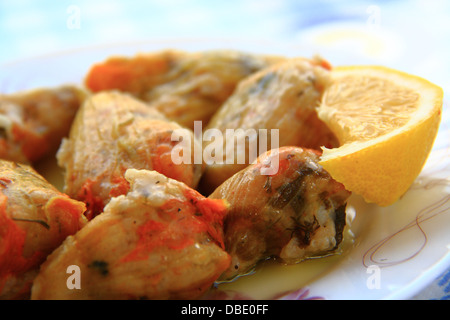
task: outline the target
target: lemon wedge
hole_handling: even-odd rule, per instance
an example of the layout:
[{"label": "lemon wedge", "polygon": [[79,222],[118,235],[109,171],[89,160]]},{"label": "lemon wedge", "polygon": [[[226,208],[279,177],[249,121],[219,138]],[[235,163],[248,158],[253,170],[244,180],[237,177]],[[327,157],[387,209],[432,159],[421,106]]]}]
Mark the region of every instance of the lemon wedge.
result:
[{"label": "lemon wedge", "polygon": [[437,134],[441,118],[443,101],[443,89],[422,78],[382,66],[346,66],[332,69],[332,82],[325,90],[318,112],[319,118],[325,122],[339,139],[340,147],[331,149],[323,148],[323,154],[319,163],[338,181],[342,183],[348,190],[360,195],[368,202],[384,206],[392,205],[407,191],[421,171],[428,157]]}]

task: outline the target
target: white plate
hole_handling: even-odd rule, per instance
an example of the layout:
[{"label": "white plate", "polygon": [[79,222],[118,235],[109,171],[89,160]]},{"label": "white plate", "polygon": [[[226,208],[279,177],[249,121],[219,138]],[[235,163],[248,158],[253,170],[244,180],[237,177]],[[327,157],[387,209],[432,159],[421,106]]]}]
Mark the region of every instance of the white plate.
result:
[{"label": "white plate", "polygon": [[[422,172],[408,192],[395,204],[384,208],[367,204],[357,196],[353,195],[348,204],[348,223],[342,251],[336,255],[307,261],[291,266],[282,266],[271,263],[262,264],[254,274],[242,277],[230,283],[218,285],[208,298],[213,299],[375,299],[408,299],[432,281],[450,266],[450,173],[450,107],[445,103],[440,130],[432,152]],[[173,40],[145,43],[133,43],[89,48],[14,62],[0,67],[0,93],[8,93],[40,87],[48,87],[71,83],[80,84],[92,64],[113,55],[133,55],[138,52],[146,52],[169,48],[192,50],[219,49],[238,49],[252,52],[307,56],[313,53],[311,49],[300,45],[258,41],[218,39],[212,40]],[[59,175],[47,176],[51,182],[58,184]],[[45,164],[39,168],[46,173]]]}]

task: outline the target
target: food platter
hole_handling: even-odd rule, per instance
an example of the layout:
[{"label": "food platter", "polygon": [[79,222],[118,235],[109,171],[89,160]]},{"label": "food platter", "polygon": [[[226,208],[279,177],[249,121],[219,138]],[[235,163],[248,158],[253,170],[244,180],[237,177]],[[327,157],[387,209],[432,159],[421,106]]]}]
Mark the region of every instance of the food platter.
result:
[{"label": "food platter", "polygon": [[[408,299],[422,289],[450,266],[450,235],[447,230],[450,224],[450,106],[445,101],[441,126],[432,151],[422,172],[405,195],[393,205],[382,207],[366,203],[358,195],[352,195],[347,206],[347,223],[344,240],[340,251],[330,256],[308,260],[295,265],[285,266],[270,262],[264,263],[252,274],[241,277],[232,282],[218,284],[205,298],[210,299]],[[166,48],[189,50],[228,49],[293,56],[309,56],[312,52],[301,45],[229,39],[214,40],[198,39],[191,40],[126,43],[86,48],[27,59],[0,66],[0,93],[11,93],[22,90],[71,84],[80,84],[92,64],[113,55],[133,55],[140,52],[148,52]],[[62,189],[62,174],[53,157],[37,164],[37,169],[58,188]]]}]

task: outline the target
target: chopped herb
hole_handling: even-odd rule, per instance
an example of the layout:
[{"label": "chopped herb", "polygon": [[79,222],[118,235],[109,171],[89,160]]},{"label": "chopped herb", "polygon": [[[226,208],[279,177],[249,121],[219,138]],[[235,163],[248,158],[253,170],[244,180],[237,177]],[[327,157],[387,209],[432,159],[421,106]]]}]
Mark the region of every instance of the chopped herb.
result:
[{"label": "chopped herb", "polygon": [[308,81],[313,85],[315,85],[316,81],[316,78],[313,76],[309,75],[308,77],[307,75],[307,81]]},{"label": "chopped herb", "polygon": [[89,263],[88,267],[96,270],[103,276],[107,276],[109,273],[108,267],[108,263],[104,261],[99,260],[95,260],[90,264]]},{"label": "chopped herb", "polygon": [[298,219],[291,217],[293,219],[294,223],[294,227],[292,230],[292,235],[294,235],[305,245],[309,245],[311,241],[311,237],[320,226],[320,225],[316,217],[317,216],[314,216],[314,220],[312,222],[304,221],[303,223]]},{"label": "chopped herb", "polygon": [[256,84],[256,86],[252,86],[249,91],[250,94],[262,92],[266,90],[270,83],[271,82],[276,78],[276,74],[272,72],[270,72],[263,76]]},{"label": "chopped herb", "polygon": [[284,184],[277,189],[277,195],[276,195],[270,199],[269,203],[273,208],[281,209],[285,207],[298,193],[301,188],[304,178],[314,172],[309,168],[302,168],[301,170],[296,172],[300,175],[292,181],[288,183]]}]

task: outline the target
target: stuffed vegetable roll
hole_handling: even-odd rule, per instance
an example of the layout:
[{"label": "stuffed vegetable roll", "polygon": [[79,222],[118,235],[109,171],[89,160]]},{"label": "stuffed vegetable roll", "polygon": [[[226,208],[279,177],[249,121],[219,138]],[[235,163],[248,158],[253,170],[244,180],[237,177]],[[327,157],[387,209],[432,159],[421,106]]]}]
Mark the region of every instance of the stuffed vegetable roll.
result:
[{"label": "stuffed vegetable roll", "polygon": [[[346,202],[350,194],[343,185],[335,181],[318,163],[319,154],[315,151],[296,147],[281,147],[267,152],[259,157],[254,163],[234,175],[217,188],[209,198],[226,200],[229,204],[224,222],[224,234],[225,248],[232,258],[230,268],[222,275],[221,280],[228,280],[251,271],[260,261],[272,258],[288,264],[296,263],[308,258],[328,254],[337,248],[342,241],[346,215]],[[264,170],[271,166],[277,168],[276,173],[268,175]]]},{"label": "stuffed vegetable roll", "polygon": [[195,188],[200,178],[202,171],[202,164],[196,164],[193,160],[176,164],[172,158],[172,150],[180,143],[173,139],[172,135],[175,130],[184,130],[192,139],[194,147],[195,140],[192,133],[187,129],[181,128],[177,123],[167,120],[165,116],[156,110],[145,105],[140,101],[130,95],[118,92],[102,92],[89,97],[80,109],[72,126],[69,137],[64,140],[57,154],[58,164],[65,169],[64,178],[64,191],[73,198],[85,202],[87,206],[86,216],[90,219],[101,212],[111,197],[124,194],[128,191],[129,185],[124,176],[125,171],[130,168],[155,170],[171,178],[181,181],[190,187]]},{"label": "stuffed vegetable roll", "polygon": [[63,242],[67,236],[74,234],[86,224],[87,220],[83,214],[86,208],[84,203],[71,199],[57,190],[33,169],[29,166],[5,160],[0,160],[0,299],[22,299],[29,298],[32,282],[38,271],[40,266],[47,256]]},{"label": "stuffed vegetable roll", "polygon": [[[33,284],[32,299],[121,299],[196,299],[202,296],[229,265],[230,259],[223,246],[222,222],[226,207],[223,200],[212,200],[204,197],[184,184],[153,171],[129,169],[124,175],[131,185],[129,193],[113,198],[106,206],[104,212],[93,219],[77,234],[68,238],[46,261]],[[69,264],[79,268],[79,288],[68,288],[66,281],[68,277],[66,269]],[[76,280],[70,284],[76,286]]]}]

